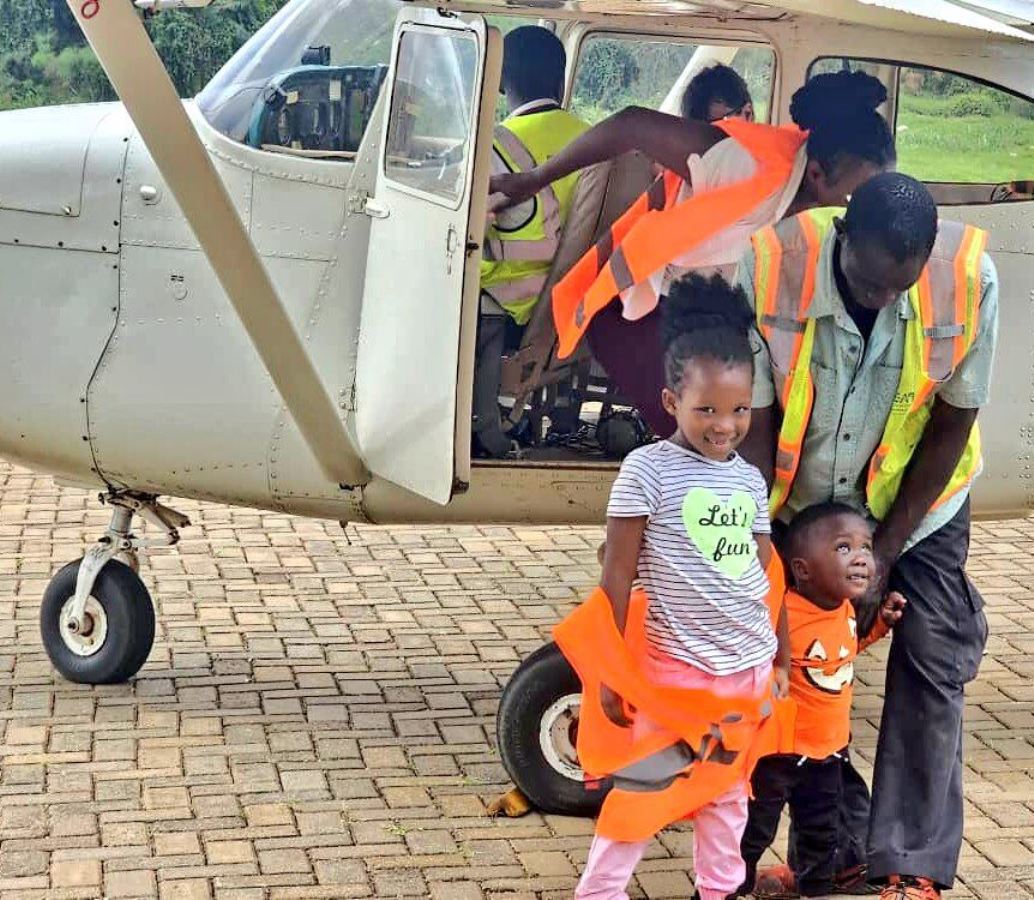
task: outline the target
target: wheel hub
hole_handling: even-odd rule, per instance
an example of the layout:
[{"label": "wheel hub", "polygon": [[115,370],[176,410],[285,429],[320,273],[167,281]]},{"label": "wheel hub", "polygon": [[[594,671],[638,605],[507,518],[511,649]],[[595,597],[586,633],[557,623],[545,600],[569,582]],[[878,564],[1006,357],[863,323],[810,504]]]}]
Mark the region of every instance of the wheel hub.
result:
[{"label": "wheel hub", "polygon": [[581,694],[570,694],[557,699],[546,711],[541,718],[539,732],[540,747],[547,762],[555,771],[574,781],[580,782],[584,781],[584,773],[578,762],[576,747],[577,732],[581,701]]},{"label": "wheel hub", "polygon": [[78,656],[89,657],[99,651],[103,645],[107,634],[107,619],[103,606],[92,596],[88,596],[83,617],[82,627],[77,627],[72,615],[75,597],[70,597],[63,605],[60,618],[60,632],[65,645]]}]

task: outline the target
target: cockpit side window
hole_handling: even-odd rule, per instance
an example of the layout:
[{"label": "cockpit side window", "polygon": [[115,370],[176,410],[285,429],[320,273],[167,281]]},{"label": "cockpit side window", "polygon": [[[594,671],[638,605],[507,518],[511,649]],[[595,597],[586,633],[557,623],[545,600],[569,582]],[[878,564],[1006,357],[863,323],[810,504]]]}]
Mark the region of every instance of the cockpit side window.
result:
[{"label": "cockpit side window", "polygon": [[896,142],[899,170],[925,182],[940,205],[971,205],[1032,200],[1034,196],[1034,101],[962,74],[890,61],[820,58],[809,68],[809,77],[823,72],[860,69],[876,74],[888,85],[890,116]]},{"label": "cockpit side window", "polygon": [[198,106],[212,126],[234,140],[261,149],[319,158],[351,159],[358,148],[387,71],[397,13],[404,4],[399,0],[295,0],[279,12],[236,53],[197,98]]},{"label": "cockpit side window", "polygon": [[771,48],[761,44],[736,44],[706,45],[688,40],[662,39],[611,33],[591,33],[581,42],[571,95],[570,110],[593,124],[631,104],[677,112],[682,95],[691,77],[704,68],[718,62],[728,64],[743,77],[750,91],[755,120],[769,122],[775,65],[775,57]]}]

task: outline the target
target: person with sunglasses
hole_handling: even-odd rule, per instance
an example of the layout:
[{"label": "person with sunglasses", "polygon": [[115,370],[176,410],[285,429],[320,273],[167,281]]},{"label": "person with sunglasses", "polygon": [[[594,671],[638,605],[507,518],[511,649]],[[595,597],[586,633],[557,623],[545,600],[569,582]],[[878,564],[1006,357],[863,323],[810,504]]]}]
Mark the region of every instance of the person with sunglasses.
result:
[{"label": "person with sunglasses", "polygon": [[729,118],[740,118],[752,123],[755,119],[752,98],[747,84],[740,74],[729,66],[718,63],[702,70],[694,76],[687,86],[681,101],[681,111],[683,119],[714,123]]}]

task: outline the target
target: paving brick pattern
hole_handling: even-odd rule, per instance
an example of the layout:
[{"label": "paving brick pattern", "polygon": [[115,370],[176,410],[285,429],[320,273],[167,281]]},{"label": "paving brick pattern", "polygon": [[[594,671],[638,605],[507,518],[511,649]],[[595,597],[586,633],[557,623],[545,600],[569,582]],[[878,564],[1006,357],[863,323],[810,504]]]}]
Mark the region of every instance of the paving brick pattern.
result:
[{"label": "paving brick pattern", "polygon": [[[350,897],[521,900],[568,897],[587,851],[591,822],[534,814],[513,821],[486,818],[485,806],[506,784],[494,745],[494,715],[502,684],[596,576],[597,529],[479,527],[359,528],[192,502],[174,503],[195,521],[178,548],[149,552],[142,572],[158,608],[158,638],[150,660],[132,685],[89,688],[57,679],[39,643],[38,601],[51,574],[103,531],[108,518],[90,494],[55,487],[51,480],[0,463],[0,898],[158,897],[162,900],[242,900]],[[969,691],[966,789],[968,818],[958,897],[1007,900],[1034,895],[1034,528],[1034,520],[976,528],[971,569],[986,598],[993,632],[980,679]],[[635,897],[689,898],[690,831],[674,828],[652,846],[631,891]],[[859,665],[856,744],[863,768],[871,761],[879,713],[882,646]]]}]

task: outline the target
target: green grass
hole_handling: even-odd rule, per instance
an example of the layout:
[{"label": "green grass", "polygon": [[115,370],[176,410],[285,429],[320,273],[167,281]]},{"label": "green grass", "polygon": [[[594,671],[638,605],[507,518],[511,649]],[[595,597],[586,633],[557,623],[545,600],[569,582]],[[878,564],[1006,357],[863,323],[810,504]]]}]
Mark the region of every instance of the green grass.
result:
[{"label": "green grass", "polygon": [[955,181],[977,183],[995,183],[1034,178],[1034,120],[1004,110],[995,116],[951,116],[949,98],[905,97],[899,108],[897,141],[898,169],[926,181]]}]

